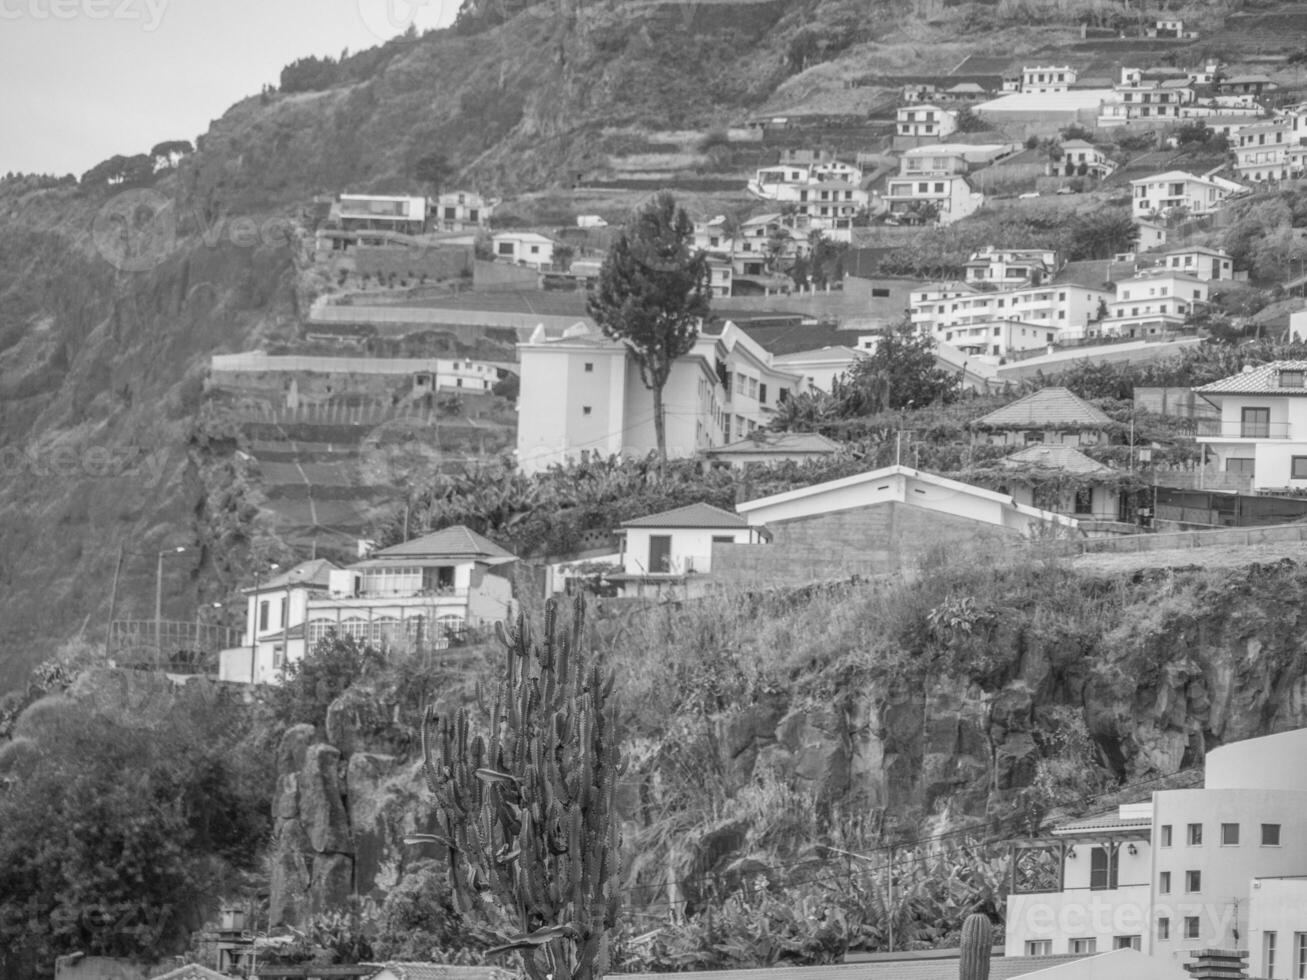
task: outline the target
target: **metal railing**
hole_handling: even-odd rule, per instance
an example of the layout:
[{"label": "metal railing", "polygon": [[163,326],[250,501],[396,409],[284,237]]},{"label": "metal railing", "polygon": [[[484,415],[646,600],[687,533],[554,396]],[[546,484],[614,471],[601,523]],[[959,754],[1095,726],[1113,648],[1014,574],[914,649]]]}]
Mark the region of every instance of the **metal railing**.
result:
[{"label": "metal railing", "polygon": [[216,673],[218,651],[241,644],[240,632],[232,628],[187,622],[143,620],[121,620],[110,623],[107,654],[121,666],[188,674]]},{"label": "metal railing", "polygon": [[1287,422],[1273,422],[1227,421],[1208,419],[1199,419],[1196,424],[1196,437],[1201,437],[1234,439],[1288,439],[1292,437],[1291,425]]}]

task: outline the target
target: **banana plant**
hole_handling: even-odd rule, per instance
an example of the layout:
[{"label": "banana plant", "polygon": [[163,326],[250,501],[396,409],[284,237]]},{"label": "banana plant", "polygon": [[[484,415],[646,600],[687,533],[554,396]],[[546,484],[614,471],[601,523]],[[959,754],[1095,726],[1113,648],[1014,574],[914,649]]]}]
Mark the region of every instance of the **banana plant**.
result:
[{"label": "banana plant", "polygon": [[422,728],[423,772],[434,799],[439,833],[410,836],[407,842],[434,844],[444,850],[456,906],[465,917],[485,923],[501,940],[491,953],[518,952],[531,980],[595,980],[606,971],[607,934],[619,923],[619,821],[615,813],[615,792],[621,768],[612,692],[615,676],[583,662],[585,598],[576,597],[570,630],[559,625],[557,600],[546,603],[543,640],[534,640],[522,615],[510,632],[497,627],[506,651],[505,673],[491,712],[488,734],[472,734],[466,710],[441,719],[428,707]]}]

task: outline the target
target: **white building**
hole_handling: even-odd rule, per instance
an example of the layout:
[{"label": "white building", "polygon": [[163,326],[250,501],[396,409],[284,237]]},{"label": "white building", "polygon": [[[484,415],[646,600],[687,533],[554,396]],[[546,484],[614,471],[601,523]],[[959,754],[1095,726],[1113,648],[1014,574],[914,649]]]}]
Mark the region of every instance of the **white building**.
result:
[{"label": "white building", "polygon": [[1194,246],[1164,252],[1157,257],[1161,266],[1171,271],[1180,272],[1204,281],[1223,280],[1231,280],[1235,278],[1232,259],[1224,249],[1214,249],[1202,246]]},{"label": "white building", "polygon": [[441,231],[458,232],[488,227],[494,207],[498,202],[473,192],[463,191],[452,191],[438,195],[435,201],[433,210],[436,225]]},{"label": "white building", "polygon": [[1065,92],[1075,83],[1078,77],[1077,70],[1069,66],[1037,66],[1023,67],[1020,91],[1024,93],[1046,93]]},{"label": "white building", "polygon": [[699,503],[623,522],[618,533],[622,541],[621,558],[624,574],[607,577],[612,581],[618,582],[624,595],[631,596],[674,592],[681,596],[700,594],[692,577],[711,573],[713,546],[717,544],[756,544],[765,540],[765,530],[752,527],[739,515],[705,503]]},{"label": "white building", "polygon": [[[643,456],[656,450],[652,394],[642,381],[638,364],[624,344],[608,339],[582,323],[553,338],[540,326],[527,342],[518,345],[521,374],[517,454],[520,465],[528,474],[558,463],[615,455]],[[700,334],[691,352],[676,360],[663,393],[667,453],[672,457],[687,457],[744,437],[767,425],[781,399],[801,389],[801,375],[775,367],[771,355],[729,321],[717,334]]]},{"label": "white building", "polygon": [[1081,175],[1101,179],[1111,175],[1116,169],[1116,164],[1101,150],[1092,144],[1082,140],[1069,140],[1061,145],[1062,155],[1061,159],[1051,164],[1051,172],[1055,174],[1060,172],[1067,176]]},{"label": "white building", "polygon": [[1204,178],[1180,171],[1171,171],[1131,181],[1132,212],[1136,220],[1182,208],[1192,215],[1204,215],[1213,213],[1230,197],[1245,190],[1243,186],[1219,177]]},{"label": "white building", "polygon": [[1114,85],[1112,94],[1104,101],[1098,120],[1099,128],[1109,128],[1136,121],[1147,123],[1173,123],[1180,118],[1183,107],[1194,100],[1194,92],[1187,76],[1173,77],[1168,73],[1152,73],[1134,68],[1122,68],[1120,80]]},{"label": "white building", "polygon": [[[985,196],[973,189],[966,176],[959,174],[919,174],[909,175],[901,173],[889,181],[883,200],[890,215],[904,222],[950,224],[972,214],[982,206]],[[933,219],[921,216],[934,214]]]},{"label": "white building", "polygon": [[1192,275],[1176,271],[1168,266],[1140,271],[1135,277],[1115,283],[1116,295],[1109,303],[1109,315],[1099,322],[1097,330],[1102,336],[1131,337],[1144,339],[1180,330],[1197,307],[1207,302],[1209,293],[1208,282]]},{"label": "white building", "polygon": [[494,255],[497,260],[528,266],[542,270],[551,267],[553,263],[554,242],[545,236],[531,232],[501,232],[492,236],[492,244]]},{"label": "white building", "polygon": [[1013,858],[1015,872],[1006,912],[1005,955],[1016,956],[1087,952],[1129,945],[1175,965],[1200,949],[1252,949],[1251,976],[1294,976],[1287,968],[1297,961],[1298,935],[1307,932],[1305,921],[1282,914],[1304,895],[1300,886],[1269,886],[1268,880],[1307,875],[1307,728],[1229,744],[1208,752],[1203,788],[1154,791],[1150,801],[1122,806],[1054,828],[1055,843],[1017,845]]},{"label": "white building", "polygon": [[331,209],[330,218],[338,222],[342,229],[348,231],[384,231],[412,235],[421,234],[426,228],[428,205],[427,198],[418,196],[370,195],[342,193]]},{"label": "white building", "polygon": [[971,255],[965,267],[965,281],[971,284],[983,283],[1001,288],[1010,288],[1026,285],[1037,285],[1056,273],[1061,264],[1056,251],[1045,249],[1006,249],[987,246],[981,250]]},{"label": "white building", "polygon": [[813,163],[786,163],[759,169],[748,185],[749,192],[764,200],[793,204],[795,212],[807,219],[811,228],[827,230],[846,230],[852,228],[852,219],[867,209],[870,199],[869,192],[861,187],[862,171],[857,167],[834,159]]},{"label": "white building", "polygon": [[1286,117],[1241,127],[1234,142],[1235,170],[1241,180],[1255,182],[1287,179],[1290,175],[1289,148],[1300,141],[1294,131],[1295,118]]},{"label": "white building", "polygon": [[896,112],[896,125],[895,132],[897,136],[924,139],[938,140],[954,132],[957,127],[957,113],[951,110],[947,110],[935,104],[927,102],[914,104],[898,108]]},{"label": "white building", "polygon": [[221,651],[219,659],[219,680],[261,684],[278,683],[280,673],[288,663],[302,659],[307,649],[302,626],[310,598],[325,595],[329,587],[329,576],[338,566],[325,559],[315,559],[259,581],[253,587],[243,590],[247,603],[245,632],[242,647]]},{"label": "white building", "polygon": [[831,393],[836,380],[847,375],[857,361],[867,356],[867,352],[840,345],[835,345],[816,349],[773,356],[773,365],[779,369],[795,373],[801,376],[807,389]]},{"label": "white building", "polygon": [[1249,367],[1240,373],[1194,389],[1196,393],[1219,409],[1219,421],[1199,424],[1197,441],[1216,457],[1219,471],[1248,479],[1253,489],[1307,488],[1307,361],[1278,361],[1256,367]]}]

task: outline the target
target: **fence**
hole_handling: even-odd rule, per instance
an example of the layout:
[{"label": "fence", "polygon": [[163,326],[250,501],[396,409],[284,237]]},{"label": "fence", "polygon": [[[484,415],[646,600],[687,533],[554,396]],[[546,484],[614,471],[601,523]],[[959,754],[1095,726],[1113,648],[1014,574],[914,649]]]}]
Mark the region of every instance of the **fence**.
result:
[{"label": "fence", "polygon": [[241,636],[237,629],[189,622],[142,620],[121,620],[110,623],[108,655],[118,661],[120,666],[164,670],[168,672],[186,674],[216,673],[216,652],[240,643]]},{"label": "fence", "polygon": [[1213,547],[1229,547],[1307,541],[1307,523],[1266,527],[1251,527],[1135,535],[1113,538],[1086,539],[1081,545],[1082,552],[1138,552],[1162,550]]},{"label": "fence", "polygon": [[[342,403],[312,404],[288,407],[251,402],[231,406],[228,414],[237,421],[259,423],[356,426],[374,426],[393,421],[407,421],[428,426],[440,425],[440,413],[432,408],[413,403],[395,406],[386,401],[348,404]],[[475,396],[481,393],[465,389],[454,389],[461,395]],[[469,419],[468,424],[475,426],[475,422]]]}]

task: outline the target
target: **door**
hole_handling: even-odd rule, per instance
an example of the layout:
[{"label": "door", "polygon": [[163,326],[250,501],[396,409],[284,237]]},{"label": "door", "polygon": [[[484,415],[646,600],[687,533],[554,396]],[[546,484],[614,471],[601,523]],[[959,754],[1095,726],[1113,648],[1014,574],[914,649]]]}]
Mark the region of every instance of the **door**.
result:
[{"label": "door", "polygon": [[1113,889],[1117,888],[1117,866],[1115,848],[1093,847],[1091,851],[1091,889],[1096,890]]},{"label": "door", "polygon": [[650,540],[648,570],[652,573],[666,573],[671,571],[671,535],[651,535]]}]

